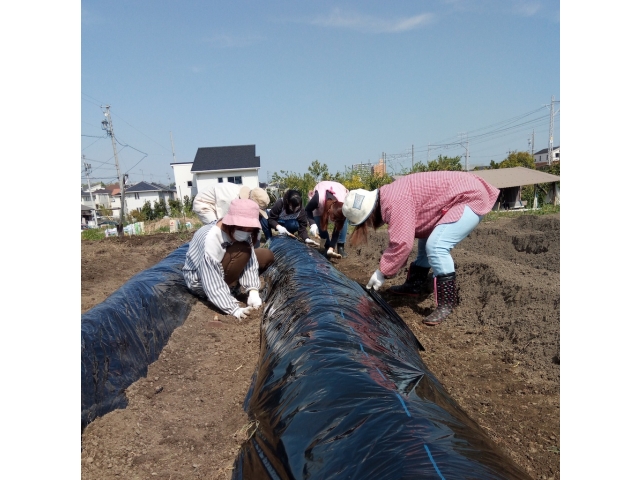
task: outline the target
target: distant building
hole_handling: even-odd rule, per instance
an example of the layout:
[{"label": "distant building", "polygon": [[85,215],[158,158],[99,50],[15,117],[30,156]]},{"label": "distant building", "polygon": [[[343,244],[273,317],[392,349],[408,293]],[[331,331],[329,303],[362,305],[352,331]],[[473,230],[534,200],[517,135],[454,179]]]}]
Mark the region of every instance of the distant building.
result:
[{"label": "distant building", "polygon": [[151,182],[145,182],[143,181],[125,189],[126,212],[130,212],[134,210],[140,210],[146,201],[148,200],[153,209],[154,202],[164,199],[168,209],[168,201],[175,199],[175,189],[159,184]]},{"label": "distant building", "polygon": [[362,164],[358,164],[352,165],[352,171],[356,173],[360,173],[364,175],[371,175],[373,172],[373,167],[371,163],[360,163]]},{"label": "distant building", "polygon": [[383,159],[380,159],[377,165],[373,166],[373,174],[379,176],[384,176],[386,173],[386,165]]},{"label": "distant building", "polygon": [[199,147],[193,162],[171,164],[174,174],[177,196],[182,199],[186,196],[194,197],[198,192],[209,189],[218,183],[228,182],[245,185],[252,189],[259,186],[258,172],[260,168],[260,157],[255,155],[256,145],[241,145],[239,146]]},{"label": "distant building", "polygon": [[557,147],[553,147],[552,158],[550,163],[549,160],[548,148],[543,149],[536,152],[533,155],[536,169],[546,166],[550,164],[557,163],[560,161],[560,146],[558,145]]}]

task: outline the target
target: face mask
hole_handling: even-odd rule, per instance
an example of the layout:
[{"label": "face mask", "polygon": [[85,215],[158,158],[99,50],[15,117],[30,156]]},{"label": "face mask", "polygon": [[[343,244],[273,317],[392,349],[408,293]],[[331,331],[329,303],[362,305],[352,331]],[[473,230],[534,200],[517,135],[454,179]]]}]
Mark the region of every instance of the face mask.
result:
[{"label": "face mask", "polygon": [[249,241],[251,238],[251,234],[252,233],[243,231],[237,230],[236,230],[233,235],[234,239],[241,242],[245,241]]}]

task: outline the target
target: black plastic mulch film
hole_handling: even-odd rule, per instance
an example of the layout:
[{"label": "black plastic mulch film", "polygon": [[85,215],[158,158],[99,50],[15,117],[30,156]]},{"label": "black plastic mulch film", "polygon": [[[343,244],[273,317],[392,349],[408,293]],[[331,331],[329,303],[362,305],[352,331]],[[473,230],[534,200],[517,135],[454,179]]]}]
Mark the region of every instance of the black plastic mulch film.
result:
[{"label": "black plastic mulch film", "polygon": [[398,479],[403,478],[464,479],[530,479],[528,475],[507,457],[447,393],[419,356],[419,343],[400,317],[377,295],[372,295],[336,269],[316,251],[293,239],[273,237],[270,246],[277,259],[265,274],[264,306],[259,361],[244,406],[254,426],[251,437],[243,445],[235,461],[232,479]]},{"label": "black plastic mulch film", "polygon": [[185,260],[188,244],[184,244],[153,267],[137,274],[104,301],[83,314],[81,318],[81,330],[82,336],[81,353],[81,430],[96,418],[116,409],[126,407],[127,401],[124,391],[133,382],[147,374],[148,365],[156,360],[175,328],[183,323],[196,299],[186,288],[181,269]]},{"label": "black plastic mulch film", "polygon": [[[233,479],[301,479],[500,478],[529,479],[452,400],[419,357],[420,344],[405,323],[380,296],[368,292],[334,268],[318,252],[293,239],[273,237],[271,246],[277,261],[266,271],[260,357],[244,406],[250,418],[257,422],[250,439],[242,445],[234,466]],[[186,289],[181,271],[188,247],[186,243],[153,267],[136,275],[107,299],[82,315],[82,428],[99,416],[127,405],[124,389],[146,374],[148,365],[157,359],[174,329],[185,321],[196,298]]]}]

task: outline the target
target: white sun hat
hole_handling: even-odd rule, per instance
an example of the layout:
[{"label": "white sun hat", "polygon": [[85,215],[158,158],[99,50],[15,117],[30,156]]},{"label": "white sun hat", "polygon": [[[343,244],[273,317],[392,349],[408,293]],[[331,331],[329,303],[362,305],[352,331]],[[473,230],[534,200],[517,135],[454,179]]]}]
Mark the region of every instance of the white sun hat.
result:
[{"label": "white sun hat", "polygon": [[350,224],[356,226],[365,222],[370,215],[376,203],[378,193],[378,189],[371,191],[360,189],[356,189],[350,191],[346,197],[342,207],[342,211],[344,215],[348,220]]}]

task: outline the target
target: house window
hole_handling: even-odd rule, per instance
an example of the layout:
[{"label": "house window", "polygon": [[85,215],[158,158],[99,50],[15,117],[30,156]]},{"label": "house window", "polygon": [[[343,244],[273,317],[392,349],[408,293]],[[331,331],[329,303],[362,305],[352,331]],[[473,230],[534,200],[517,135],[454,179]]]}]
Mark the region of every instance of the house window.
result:
[{"label": "house window", "polygon": [[190,187],[192,187],[192,181],[187,181],[187,185]]},{"label": "house window", "polygon": [[228,181],[229,183],[242,184],[242,177],[240,176],[236,176],[234,177],[228,177]]},{"label": "house window", "polygon": [[223,183],[223,178],[221,177],[218,178],[218,183]]},{"label": "house window", "polygon": [[134,197],[136,200],[139,199],[139,195],[138,193],[134,193]]}]

